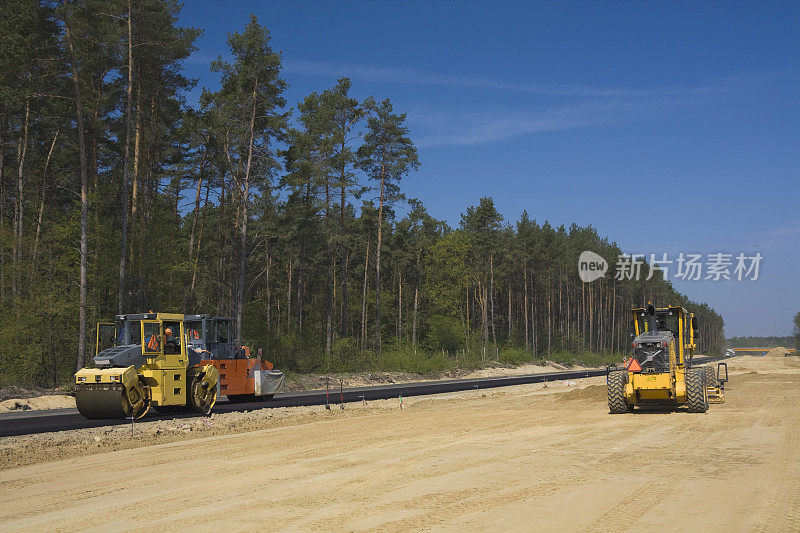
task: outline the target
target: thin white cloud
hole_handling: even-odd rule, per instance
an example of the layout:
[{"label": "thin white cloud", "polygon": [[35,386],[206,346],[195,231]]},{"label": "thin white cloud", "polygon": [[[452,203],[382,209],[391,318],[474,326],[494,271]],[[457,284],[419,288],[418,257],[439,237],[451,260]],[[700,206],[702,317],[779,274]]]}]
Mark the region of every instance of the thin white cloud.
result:
[{"label": "thin white cloud", "polygon": [[685,103],[685,99],[665,98],[651,98],[632,101],[613,99],[596,99],[578,104],[538,110],[473,112],[452,112],[434,111],[418,108],[409,111],[408,118],[417,145],[423,147],[473,145],[498,141],[522,135],[573,129],[632,120],[654,118],[664,111]]},{"label": "thin white cloud", "polygon": [[535,83],[512,82],[476,77],[465,77],[426,72],[400,67],[386,67],[340,63],[330,63],[311,61],[286,61],[283,66],[286,72],[298,75],[327,76],[335,77],[346,76],[350,78],[375,82],[398,83],[433,86],[448,86],[467,87],[518,92],[548,96],[573,97],[611,97],[624,98],[715,93],[729,87],[736,79],[722,80],[705,85],[693,86],[670,86],[651,89],[611,88]]},{"label": "thin white cloud", "polygon": [[400,67],[389,67],[310,61],[286,61],[283,66],[286,73],[294,75],[321,76],[335,78],[345,76],[355,80],[396,84],[484,89],[494,91],[561,98],[561,105],[542,109],[531,108],[532,100],[526,97],[516,104],[513,111],[497,110],[479,112],[442,109],[444,107],[409,109],[408,116],[417,145],[422,147],[439,146],[475,145],[533,133],[565,130],[630,120],[652,119],[681,107],[721,101],[721,95],[744,94],[746,89],[775,75],[763,73],[717,79],[693,86],[668,86],[646,89],[620,87],[616,88],[534,83],[520,83],[476,77],[466,77],[426,72]]},{"label": "thin white cloud", "polygon": [[772,229],[766,232],[766,236],[771,237],[791,237],[800,236],[800,220],[794,220],[790,221],[783,225]]}]

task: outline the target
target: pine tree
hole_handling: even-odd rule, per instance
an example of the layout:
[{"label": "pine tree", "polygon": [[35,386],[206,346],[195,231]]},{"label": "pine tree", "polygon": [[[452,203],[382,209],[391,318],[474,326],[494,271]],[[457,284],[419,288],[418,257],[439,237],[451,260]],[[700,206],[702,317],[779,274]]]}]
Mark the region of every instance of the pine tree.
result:
[{"label": "pine tree", "polygon": [[385,205],[390,205],[400,197],[398,181],[406,174],[419,166],[417,151],[408,135],[410,130],[404,125],[406,114],[394,114],[391,102],[387,99],[378,104],[374,99],[368,99],[365,103],[365,107],[369,112],[367,123],[367,132],[364,137],[364,142],[358,151],[359,165],[373,181],[378,182],[379,196],[378,218],[377,223],[375,309],[376,325],[376,349],[380,352],[382,347],[381,282],[381,254],[383,230],[384,210]]},{"label": "pine tree", "polygon": [[281,111],[286,102],[283,95],[287,83],[280,77],[281,55],[271,49],[269,32],[252,14],[242,33],[230,33],[227,42],[233,57],[232,64],[219,58],[212,63],[212,70],[220,73],[222,87],[213,97],[214,103],[226,118],[224,137],[226,144],[226,154],[237,188],[239,220],[239,260],[236,290],[236,341],[241,341],[248,249],[247,234],[249,218],[248,210],[253,186],[269,189],[271,180],[275,172],[280,166],[275,156],[276,152],[274,142],[284,137],[288,115]]}]

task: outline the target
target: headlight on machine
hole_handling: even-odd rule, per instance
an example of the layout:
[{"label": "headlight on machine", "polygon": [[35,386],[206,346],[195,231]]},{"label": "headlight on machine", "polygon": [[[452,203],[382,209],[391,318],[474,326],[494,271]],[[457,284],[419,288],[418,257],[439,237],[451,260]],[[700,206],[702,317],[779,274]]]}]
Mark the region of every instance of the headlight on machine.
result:
[{"label": "headlight on machine", "polygon": [[85,377],[77,377],[77,381],[79,382],[83,382],[87,380],[86,379]]}]

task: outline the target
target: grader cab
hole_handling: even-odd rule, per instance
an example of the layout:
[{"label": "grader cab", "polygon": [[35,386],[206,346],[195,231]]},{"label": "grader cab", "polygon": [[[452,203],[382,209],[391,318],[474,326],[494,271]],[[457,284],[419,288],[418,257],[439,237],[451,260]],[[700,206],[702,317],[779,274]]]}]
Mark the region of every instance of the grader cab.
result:
[{"label": "grader cab", "polygon": [[724,378],[719,375],[723,362],[716,370],[710,366],[693,366],[692,360],[696,346],[698,326],[696,317],[678,305],[660,308],[648,304],[647,308],[632,309],[634,336],[631,355],[624,370],[610,372],[608,376],[608,405],[611,413],[629,413],[635,406],[658,405],[687,406],[690,412],[707,412],[709,400],[724,401],[724,384],[727,379],[727,367]]},{"label": "grader cab", "polygon": [[[146,313],[142,314],[118,315],[113,326],[113,341],[109,342],[110,324],[98,324],[94,362],[95,368],[83,368],[76,373],[76,402],[79,412],[87,418],[139,418],[145,415],[151,406],[157,408],[190,407],[208,415],[217,399],[218,370],[212,364],[204,364],[198,352],[187,348],[184,326],[184,315],[171,313]],[[104,349],[103,343],[113,344]]]}]

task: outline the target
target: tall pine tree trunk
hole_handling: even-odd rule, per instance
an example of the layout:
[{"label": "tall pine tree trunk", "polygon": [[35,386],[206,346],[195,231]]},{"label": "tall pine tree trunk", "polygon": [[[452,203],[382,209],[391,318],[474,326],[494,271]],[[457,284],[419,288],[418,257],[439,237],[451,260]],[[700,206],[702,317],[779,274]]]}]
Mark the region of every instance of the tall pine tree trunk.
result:
[{"label": "tall pine tree trunk", "polygon": [[[137,111],[135,119],[134,130],[133,168],[131,189],[130,220],[130,226],[136,233],[135,238],[131,239],[129,255],[130,262],[135,280],[139,279],[139,271],[141,267],[139,261],[140,254],[139,252],[141,241],[140,232],[136,230],[138,221],[139,209],[139,183],[140,185],[139,175],[141,151],[141,136],[142,124],[141,101],[141,88],[139,84],[136,93],[136,107]],[[139,310],[138,288],[136,291],[136,309]]]},{"label": "tall pine tree trunk", "polygon": [[[0,235],[4,235],[5,215],[5,191],[3,178],[4,158],[5,152],[3,134],[5,126],[4,119],[2,112],[2,107],[0,107]],[[0,305],[3,304],[5,296],[5,281],[6,275],[5,254],[0,248]]]},{"label": "tall pine tree trunk", "polygon": [[368,234],[366,241],[365,263],[364,270],[364,275],[362,293],[361,322],[361,349],[362,353],[366,349],[367,327],[367,313],[366,300],[368,279],[369,263],[370,241],[369,235]]},{"label": "tall pine tree trunk", "polygon": [[224,314],[224,289],[226,277],[226,263],[225,259],[228,255],[226,252],[229,234],[225,230],[225,222],[228,217],[227,213],[226,190],[226,180],[223,174],[220,189],[220,199],[217,231],[220,240],[217,261],[217,282],[216,286],[217,294],[217,302],[216,306],[218,314]]},{"label": "tall pine tree trunk", "polygon": [[[538,349],[537,343],[536,326],[536,298],[535,285],[534,287],[530,305],[531,307],[531,345],[534,358],[536,357]],[[533,286],[533,279],[532,284]]]},{"label": "tall pine tree trunk", "polygon": [[291,256],[288,261],[287,274],[287,334],[291,334],[292,315],[291,311],[292,291],[292,278],[293,270],[292,272],[293,264]]},{"label": "tall pine tree trunk", "polygon": [[26,160],[28,141],[28,136],[30,109],[29,101],[26,97],[25,104],[25,111],[23,125],[18,150],[17,183],[17,205],[15,222],[14,249],[13,256],[16,263],[13,286],[13,293],[18,294],[21,290],[21,274],[23,269],[22,262],[24,207],[24,167]]},{"label": "tall pine tree trunk", "polygon": [[[346,177],[342,171],[341,182],[342,182],[340,202],[340,223],[341,243],[340,247],[341,273],[341,316],[340,323],[342,339],[348,337],[348,280],[349,276],[348,269],[348,249],[345,241],[346,229],[345,220],[347,195],[346,194]],[[344,142],[342,150],[344,149]]]},{"label": "tall pine tree trunk", "polygon": [[524,300],[523,304],[524,312],[524,325],[525,347],[526,352],[530,349],[529,336],[529,328],[528,297],[528,268],[527,270],[525,255],[523,255],[524,283]]},{"label": "tall pine tree trunk", "polygon": [[552,325],[552,317],[551,298],[551,294],[548,290],[548,295],[547,304],[548,308],[547,327],[547,351],[548,359],[551,359],[551,347]]},{"label": "tall pine tree trunk", "polygon": [[611,323],[612,337],[611,348],[613,354],[617,351],[617,342],[618,336],[616,333],[617,326],[616,321],[616,282],[614,280],[612,290],[612,316]]},{"label": "tall pine tree trunk", "polygon": [[332,346],[332,320],[334,301],[334,264],[335,260],[332,242],[331,219],[330,207],[331,203],[329,177],[327,172],[325,172],[325,188],[326,204],[325,208],[327,253],[327,270],[326,289],[327,293],[326,304],[326,327],[325,352],[327,365],[327,370],[330,370],[330,358]]},{"label": "tall pine tree trunk", "polygon": [[419,293],[419,289],[418,285],[415,285],[414,294],[413,312],[412,327],[412,346],[416,349],[417,337],[418,308]]},{"label": "tall pine tree trunk", "polygon": [[382,349],[381,328],[382,323],[381,318],[381,275],[380,271],[381,267],[382,228],[384,197],[385,167],[382,161],[381,173],[380,196],[378,218],[376,258],[376,326],[376,350],[380,353]]},{"label": "tall pine tree trunk", "polygon": [[79,323],[78,343],[76,363],[76,369],[81,369],[84,365],[86,341],[87,311],[87,261],[88,237],[87,233],[88,211],[88,190],[87,159],[84,129],[84,121],[80,87],[72,37],[70,33],[69,25],[65,20],[65,29],[71,66],[76,111],[77,127],[79,140],[80,174],[81,191],[80,195],[81,205],[80,238]]},{"label": "tall pine tree trunk", "polygon": [[124,310],[124,297],[126,281],[126,273],[128,222],[129,201],[128,196],[128,183],[130,179],[130,154],[133,92],[133,70],[132,15],[131,0],[128,0],[128,15],[127,19],[128,43],[128,62],[126,106],[126,130],[123,163],[122,196],[123,201],[121,231],[121,241],[119,265],[118,292],[118,314],[122,314]]},{"label": "tall pine tree trunk", "polygon": [[196,285],[198,268],[199,266],[199,257],[202,244],[203,233],[206,219],[206,210],[208,206],[211,184],[211,180],[208,180],[206,186],[206,192],[202,210],[202,215],[200,221],[200,225],[198,233],[197,241],[193,255],[192,279],[190,287],[190,294],[194,293]]},{"label": "tall pine tree trunk", "polygon": [[508,294],[507,318],[508,328],[508,338],[510,339],[512,335],[513,330],[512,323],[512,291],[509,285]]},{"label": "tall pine tree trunk", "polygon": [[252,98],[252,106],[249,124],[249,132],[248,153],[243,184],[241,186],[241,207],[239,266],[239,272],[236,299],[236,342],[241,344],[241,338],[244,298],[244,290],[246,273],[247,251],[248,210],[251,170],[252,166],[254,145],[258,79],[254,83]]},{"label": "tall pine tree trunk", "polygon": [[271,260],[271,255],[269,245],[269,241],[267,241],[266,247],[267,247],[265,255],[266,255],[265,278],[266,299],[265,314],[265,320],[268,332],[272,329],[271,324],[271,288],[270,284]]},{"label": "tall pine tree trunk", "polygon": [[484,351],[488,347],[489,335],[488,312],[488,301],[487,288],[478,286],[477,290],[479,295],[481,308],[481,316],[483,336],[484,346]]},{"label": "tall pine tree trunk", "polygon": [[41,193],[37,221],[34,243],[32,251],[32,257],[33,265],[31,271],[34,274],[38,258],[38,249],[40,240],[43,217],[46,197],[47,183],[47,173],[56,142],[60,133],[60,129],[58,129],[55,134],[46,158],[44,168],[42,174]]},{"label": "tall pine tree trunk", "polygon": [[491,328],[493,344],[496,349],[497,346],[496,333],[495,329],[494,312],[494,286],[493,263],[493,253],[490,253],[490,289],[489,293],[490,307],[490,316]]},{"label": "tall pine tree trunk", "polygon": [[402,271],[398,271],[398,317],[397,328],[398,342],[402,342]]}]

